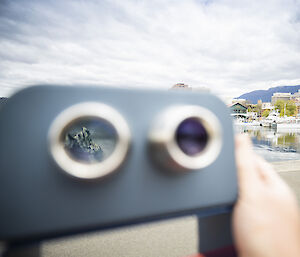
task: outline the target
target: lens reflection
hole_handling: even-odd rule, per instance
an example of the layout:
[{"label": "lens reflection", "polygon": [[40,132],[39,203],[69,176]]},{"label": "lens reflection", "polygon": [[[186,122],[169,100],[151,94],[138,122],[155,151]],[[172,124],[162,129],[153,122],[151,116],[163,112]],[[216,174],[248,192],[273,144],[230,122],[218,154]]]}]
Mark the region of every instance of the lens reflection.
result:
[{"label": "lens reflection", "polygon": [[198,154],[203,151],[207,144],[209,136],[205,128],[201,122],[197,119],[193,118],[189,118],[181,122],[176,131],[176,141],[180,149],[186,154],[190,156],[194,156]]},{"label": "lens reflection", "polygon": [[114,150],[116,145],[117,139],[117,134],[115,128],[108,122],[104,120],[97,118],[86,118],[74,122],[67,128],[63,134],[64,147],[70,157],[78,161],[86,163],[90,163],[101,162],[107,158]]}]

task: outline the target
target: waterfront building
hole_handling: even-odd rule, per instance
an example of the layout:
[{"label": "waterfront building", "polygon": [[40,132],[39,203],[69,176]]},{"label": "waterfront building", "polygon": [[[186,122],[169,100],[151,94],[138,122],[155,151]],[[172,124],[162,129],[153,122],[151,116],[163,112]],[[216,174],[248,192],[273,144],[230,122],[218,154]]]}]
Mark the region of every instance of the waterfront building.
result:
[{"label": "waterfront building", "polygon": [[210,92],[210,89],[207,87],[192,87],[186,84],[182,83],[178,83],[176,84],[169,89],[170,90],[185,90],[197,92]]},{"label": "waterfront building", "polygon": [[247,112],[249,119],[254,120],[256,120],[258,116],[257,117],[257,112]]},{"label": "waterfront building", "polygon": [[299,101],[295,102],[295,103],[297,110],[297,116],[300,116],[300,101]]},{"label": "waterfront building", "polygon": [[245,119],[248,118],[247,109],[247,107],[239,103],[236,103],[229,106],[231,112],[231,116],[235,119],[241,118]]},{"label": "waterfront building", "polygon": [[257,108],[257,104],[246,104],[248,105],[244,105],[248,108],[248,113],[250,109],[251,112],[252,111],[253,111]]},{"label": "waterfront building", "polygon": [[247,112],[247,107],[239,103],[236,103],[230,106],[230,108],[231,112],[235,114],[246,114]]},{"label": "waterfront building", "polygon": [[274,93],[272,97],[271,103],[273,104],[271,105],[275,105],[275,103],[279,100],[287,101],[291,100],[292,94],[290,93]]},{"label": "waterfront building", "polygon": [[292,99],[295,98],[300,98],[300,90],[299,88],[298,92],[297,92],[292,95]]},{"label": "waterfront building", "polygon": [[297,92],[292,95],[291,100],[293,100],[295,103],[297,110],[297,115],[300,116],[300,90],[297,91],[299,92]]},{"label": "waterfront building", "polygon": [[192,90],[192,87],[189,86],[183,83],[178,83],[174,85],[173,85],[171,89],[169,90]]},{"label": "waterfront building", "polygon": [[246,107],[247,103],[247,100],[245,99],[232,99],[232,105],[236,104],[237,103],[238,103]]},{"label": "waterfront building", "polygon": [[275,107],[270,103],[272,102],[263,102],[261,106],[262,106],[262,111],[269,110],[270,111],[274,109]]},{"label": "waterfront building", "polygon": [[182,83],[178,83],[174,85],[169,89],[172,90],[186,90],[198,92],[210,92],[210,89],[206,87],[192,87],[186,84]]},{"label": "waterfront building", "polygon": [[256,108],[257,112],[257,116],[260,117],[262,116],[262,101],[260,98],[257,102]]}]

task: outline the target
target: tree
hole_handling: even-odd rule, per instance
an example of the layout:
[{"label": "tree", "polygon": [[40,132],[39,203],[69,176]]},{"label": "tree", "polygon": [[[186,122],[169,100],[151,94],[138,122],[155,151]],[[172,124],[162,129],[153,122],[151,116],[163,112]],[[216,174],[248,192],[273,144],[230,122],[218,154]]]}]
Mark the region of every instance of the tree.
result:
[{"label": "tree", "polygon": [[261,117],[262,111],[262,100],[258,100],[256,107],[256,110],[258,117]]},{"label": "tree", "polygon": [[296,115],[296,105],[294,101],[288,101],[286,104],[286,114],[287,116],[291,116]]},{"label": "tree", "polygon": [[262,114],[263,117],[268,117],[270,112],[269,110],[265,110]]},{"label": "tree", "polygon": [[279,111],[280,113],[280,117],[284,116],[284,112],[285,102],[282,100],[277,100],[275,104],[275,109]]},{"label": "tree", "polygon": [[296,106],[294,101],[286,101],[288,102],[281,100],[277,100],[275,104],[275,109],[280,111],[280,117],[285,116],[283,115],[292,116],[296,114]]}]

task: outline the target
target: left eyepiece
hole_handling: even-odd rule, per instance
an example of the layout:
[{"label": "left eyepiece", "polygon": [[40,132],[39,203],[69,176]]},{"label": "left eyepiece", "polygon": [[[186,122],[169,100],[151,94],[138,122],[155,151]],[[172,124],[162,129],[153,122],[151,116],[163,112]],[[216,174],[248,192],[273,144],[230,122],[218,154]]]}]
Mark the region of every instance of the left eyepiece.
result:
[{"label": "left eyepiece", "polygon": [[53,158],[59,167],[69,175],[82,179],[96,179],[101,178],[110,174],[117,170],[121,164],[125,161],[130,145],[130,130],[125,120],[119,112],[106,104],[89,102],[74,105],[66,109],[56,117],[51,126],[49,132],[48,137],[50,152]]}]

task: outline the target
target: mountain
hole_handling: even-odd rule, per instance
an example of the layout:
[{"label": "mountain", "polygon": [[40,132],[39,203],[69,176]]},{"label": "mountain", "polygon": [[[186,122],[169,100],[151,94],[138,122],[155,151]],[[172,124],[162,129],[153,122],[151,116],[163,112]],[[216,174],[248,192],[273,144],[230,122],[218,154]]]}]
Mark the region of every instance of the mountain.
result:
[{"label": "mountain", "polygon": [[238,97],[238,99],[245,99],[250,101],[251,103],[256,104],[259,99],[261,99],[263,103],[264,102],[271,102],[271,98],[274,92],[275,93],[292,93],[292,94],[296,93],[300,89],[300,85],[295,85],[297,86],[281,86],[269,88],[268,90],[257,90],[246,93]]}]

